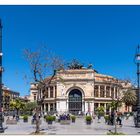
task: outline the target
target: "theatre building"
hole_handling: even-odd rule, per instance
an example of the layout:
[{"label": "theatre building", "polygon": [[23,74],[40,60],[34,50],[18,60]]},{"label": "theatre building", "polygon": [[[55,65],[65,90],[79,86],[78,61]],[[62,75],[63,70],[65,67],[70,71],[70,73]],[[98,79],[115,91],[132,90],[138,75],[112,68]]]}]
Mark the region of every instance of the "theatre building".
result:
[{"label": "theatre building", "polygon": [[[47,84],[49,80],[50,81],[51,77],[46,78],[46,89],[40,89],[39,92],[39,98],[42,98],[44,94],[45,96],[44,101],[42,105],[42,109],[44,112],[48,112],[52,111],[60,113],[67,112],[77,114],[80,112],[86,113],[87,112],[94,114],[97,107],[104,106],[106,112],[110,112],[110,108],[108,108],[108,104],[113,100],[119,98],[121,98],[123,93],[122,91],[127,89],[128,88],[132,85],[128,82],[121,81],[111,76],[100,74],[93,69],[88,69],[84,68],[82,69],[75,69],[63,70],[57,71],[56,75],[54,76],[49,84]],[[30,94],[30,100],[33,101],[37,100],[37,95],[38,91],[35,83],[31,83]],[[127,111],[125,107],[125,105],[123,105],[119,110],[124,112]]]}]

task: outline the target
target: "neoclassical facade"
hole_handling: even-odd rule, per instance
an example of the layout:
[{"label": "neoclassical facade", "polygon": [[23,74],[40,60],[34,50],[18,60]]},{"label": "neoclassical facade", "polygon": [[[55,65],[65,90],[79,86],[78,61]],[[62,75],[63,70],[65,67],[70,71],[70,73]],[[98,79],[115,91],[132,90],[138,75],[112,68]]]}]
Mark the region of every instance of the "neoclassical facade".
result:
[{"label": "neoclassical facade", "polygon": [[[56,111],[59,113],[68,112],[72,113],[77,114],[80,112],[86,113],[87,112],[94,114],[95,111],[97,107],[104,106],[106,112],[110,112],[110,108],[108,108],[108,104],[113,100],[122,97],[122,91],[127,89],[127,88],[131,87],[131,84],[127,82],[125,83],[111,76],[100,74],[95,71],[96,70],[90,69],[85,69],[87,68],[83,69],[77,69],[61,70],[57,72],[55,76],[51,79],[51,77],[46,78],[46,90],[42,89],[38,91],[34,83],[31,84],[30,93],[30,100],[32,101],[37,100],[37,93],[39,92],[40,93],[38,98],[42,98],[44,94],[45,96],[44,101],[42,105],[42,110],[45,112]],[[120,109],[122,112],[127,111],[127,109],[124,105]]]}]

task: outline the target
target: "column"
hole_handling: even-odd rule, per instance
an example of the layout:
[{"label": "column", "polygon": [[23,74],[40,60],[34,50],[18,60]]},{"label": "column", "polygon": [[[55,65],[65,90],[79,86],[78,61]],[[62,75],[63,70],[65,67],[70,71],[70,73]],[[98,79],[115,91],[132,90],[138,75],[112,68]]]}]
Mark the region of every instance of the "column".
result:
[{"label": "column", "polygon": [[56,110],[59,114],[60,110],[60,104],[57,100],[56,105]]},{"label": "column", "polygon": [[48,98],[50,98],[50,87],[48,87]]},{"label": "column", "polygon": [[106,99],[106,84],[104,87],[104,92],[105,92],[104,96]]},{"label": "column", "polygon": [[91,115],[95,114],[94,113],[94,102],[92,101],[90,105],[92,105],[90,107],[91,111]]},{"label": "column", "polygon": [[68,101],[66,99],[66,112],[68,112]]},{"label": "column", "polygon": [[46,112],[46,104],[44,102],[44,112]]},{"label": "column", "polygon": [[85,101],[85,113],[89,112],[88,111],[88,103],[89,102]]},{"label": "column", "polygon": [[115,88],[117,87],[114,87],[114,100],[115,98]]},{"label": "column", "polygon": [[111,98],[111,85],[110,88],[110,95],[109,95]]},{"label": "column", "polygon": [[50,112],[50,103],[48,103],[48,112]]},{"label": "column", "polygon": [[55,98],[55,86],[53,86],[53,98]]},{"label": "column", "polygon": [[98,96],[100,99],[100,85],[98,85]]},{"label": "column", "polygon": [[105,115],[106,113],[106,103],[104,103]]},{"label": "column", "polygon": [[39,92],[38,94],[40,95],[38,96],[40,100],[41,98],[41,93],[42,91],[40,87]]},{"label": "column", "polygon": [[94,109],[95,111],[94,103],[93,101],[93,116],[95,114]]},{"label": "column", "polygon": [[85,103],[83,99],[82,104],[82,112],[85,112]]},{"label": "column", "polygon": [[88,100],[87,103],[87,112],[90,112],[90,104]]},{"label": "column", "polygon": [[55,103],[53,103],[53,111],[55,111]]},{"label": "column", "polygon": [[40,100],[42,98],[43,94],[43,90],[41,88],[40,90]]},{"label": "column", "polygon": [[98,103],[98,107],[100,107],[100,103]]}]

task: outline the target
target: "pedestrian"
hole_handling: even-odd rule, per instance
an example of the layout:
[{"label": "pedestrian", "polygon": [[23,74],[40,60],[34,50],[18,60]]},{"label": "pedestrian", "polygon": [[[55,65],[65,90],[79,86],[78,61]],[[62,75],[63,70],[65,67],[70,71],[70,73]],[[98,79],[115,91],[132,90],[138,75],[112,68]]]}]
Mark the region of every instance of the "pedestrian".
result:
[{"label": "pedestrian", "polygon": [[116,120],[118,125],[122,126],[122,116],[120,112],[118,115],[117,113],[117,120]]},{"label": "pedestrian", "polygon": [[19,121],[19,115],[16,115],[16,121]]},{"label": "pedestrian", "polygon": [[13,114],[13,120],[15,118],[15,114]]},{"label": "pedestrian", "polygon": [[36,112],[33,116],[32,123],[33,123],[33,125],[36,120]]},{"label": "pedestrian", "polygon": [[97,117],[98,117],[98,123],[100,123],[101,116],[100,115],[99,113]]},{"label": "pedestrian", "polygon": [[67,114],[67,120],[70,120],[70,116],[71,115]]},{"label": "pedestrian", "polygon": [[114,125],[114,116],[115,118],[113,111],[111,114],[111,118],[110,119],[111,125]]}]

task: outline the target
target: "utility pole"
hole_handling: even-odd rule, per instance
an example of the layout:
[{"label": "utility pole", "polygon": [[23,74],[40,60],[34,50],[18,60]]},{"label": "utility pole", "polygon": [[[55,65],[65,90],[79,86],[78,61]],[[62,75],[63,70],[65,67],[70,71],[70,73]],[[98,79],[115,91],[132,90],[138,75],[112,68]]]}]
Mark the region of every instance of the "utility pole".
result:
[{"label": "utility pole", "polygon": [[3,133],[4,132],[3,123],[3,118],[2,107],[3,99],[2,92],[3,94],[2,87],[2,74],[3,70],[2,63],[2,54],[3,56],[2,51],[2,27],[1,18],[0,21],[0,133]]},{"label": "utility pole", "polygon": [[137,66],[137,112],[135,120],[135,126],[139,128],[140,128],[140,47],[138,44],[137,51],[135,57],[135,62]]}]

